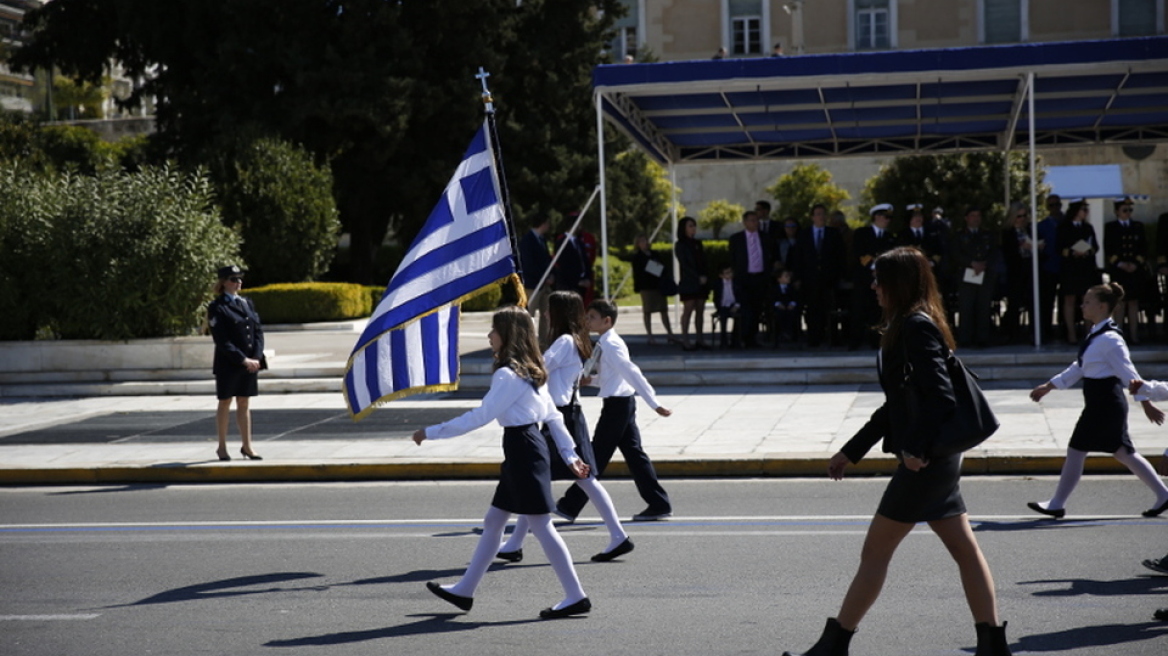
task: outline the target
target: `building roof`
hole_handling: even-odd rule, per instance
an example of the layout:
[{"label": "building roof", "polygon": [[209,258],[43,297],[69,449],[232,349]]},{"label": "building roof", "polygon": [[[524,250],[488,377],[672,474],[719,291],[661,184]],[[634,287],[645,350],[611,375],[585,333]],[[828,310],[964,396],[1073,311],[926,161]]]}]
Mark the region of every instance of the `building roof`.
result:
[{"label": "building roof", "polygon": [[601,98],[604,115],[660,162],[733,161],[932,153],[965,150],[1000,150],[1028,145],[1027,78],[1034,73],[1036,142],[1039,147],[1168,141],[1168,36],[1105,40],[757,58],[605,65],[593,69],[593,86]]}]

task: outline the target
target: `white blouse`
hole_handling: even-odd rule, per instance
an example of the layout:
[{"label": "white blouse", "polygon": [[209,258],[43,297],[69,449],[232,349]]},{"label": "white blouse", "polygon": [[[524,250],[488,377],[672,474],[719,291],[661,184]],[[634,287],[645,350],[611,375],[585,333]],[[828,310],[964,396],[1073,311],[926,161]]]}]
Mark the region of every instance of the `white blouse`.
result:
[{"label": "white blouse", "polygon": [[1134,397],[1136,401],[1163,401],[1168,400],[1168,382],[1158,381],[1143,381],[1143,385]]},{"label": "white blouse", "polygon": [[[1049,381],[1058,389],[1066,389],[1083,378],[1100,379],[1115,376],[1122,382],[1125,388],[1131,380],[1140,378],[1131,361],[1129,351],[1120,333],[1109,331],[1094,338],[1082,356],[1082,366],[1077,361]],[[1103,328],[1108,322],[1104,321],[1092,326],[1091,335]]]},{"label": "white blouse", "polygon": [[603,398],[614,397],[627,397],[638,393],[654,410],[660,407],[653,388],[636,364],[631,361],[625,341],[611,328],[601,335],[597,344],[600,349],[598,380],[599,396]]},{"label": "white blouse", "polygon": [[571,400],[573,390],[584,366],[572,335],[565,334],[560,336],[552,343],[544,354],[545,365],[548,372],[548,380],[547,384],[548,392],[554,404],[558,407],[567,405]]},{"label": "white blouse", "polygon": [[544,385],[536,389],[527,381],[521,378],[510,368],[502,367],[493,374],[490,388],[480,406],[446,422],[425,429],[426,439],[443,439],[459,436],[481,427],[494,420],[504,427],[509,427],[545,423],[549,426],[553,438],[564,462],[570,465],[578,459],[573,441],[565,427],[562,416],[553,403]]}]

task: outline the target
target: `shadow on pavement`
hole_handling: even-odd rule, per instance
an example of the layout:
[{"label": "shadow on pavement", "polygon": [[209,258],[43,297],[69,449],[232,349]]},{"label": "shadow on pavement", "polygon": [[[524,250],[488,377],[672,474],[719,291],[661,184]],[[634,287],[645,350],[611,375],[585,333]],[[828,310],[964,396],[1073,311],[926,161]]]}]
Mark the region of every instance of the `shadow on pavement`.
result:
[{"label": "shadow on pavement", "polygon": [[1029,530],[1050,530],[1069,529],[1113,525],[1117,522],[1126,522],[1143,523],[1147,520],[1141,520],[1137,517],[1131,518],[1064,519],[1042,518],[1031,520],[997,522],[999,521],[975,521],[971,522],[974,532],[1003,532]]},{"label": "shadow on pavement", "polygon": [[111,486],[79,490],[72,490],[57,492],[49,492],[45,494],[48,496],[60,496],[90,494],[100,494],[122,492],[129,492],[150,491],[168,488],[168,484],[135,484],[131,485]]},{"label": "shadow on pavement", "polygon": [[413,615],[408,617],[423,617],[424,619],[402,625],[359,631],[344,632],[284,640],[278,640],[265,643],[266,647],[293,647],[338,645],[405,636],[465,631],[488,626],[511,626],[543,621],[539,619],[517,620],[498,622],[451,622],[459,613]]},{"label": "shadow on pavement", "polygon": [[1095,596],[1099,597],[1145,595],[1162,595],[1168,591],[1168,578],[1148,575],[1130,579],[1108,580],[1096,580],[1076,578],[1021,581],[1018,585],[1068,585],[1070,586],[1032,592],[1032,596],[1043,597]]},{"label": "shadow on pavement", "polygon": [[[1010,647],[1016,653],[1057,652],[1094,646],[1107,647],[1150,640],[1163,639],[1168,636],[1168,624],[1161,622],[1146,622],[1135,624],[1109,624],[1079,627],[1062,631],[1024,636]],[[1106,653],[1124,653],[1122,652],[1110,651]],[[1148,615],[1153,611],[1149,608]]]}]

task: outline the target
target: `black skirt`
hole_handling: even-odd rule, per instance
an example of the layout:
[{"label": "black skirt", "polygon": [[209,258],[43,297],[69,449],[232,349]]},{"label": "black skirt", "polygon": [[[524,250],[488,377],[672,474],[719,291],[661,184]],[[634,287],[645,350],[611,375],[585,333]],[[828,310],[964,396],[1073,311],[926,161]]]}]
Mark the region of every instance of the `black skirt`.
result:
[{"label": "black skirt", "polygon": [[491,505],[511,513],[536,515],[550,513],[554,506],[551,488],[549,453],[546,441],[536,424],[504,428],[503,448],[505,459],[501,466],[500,477]]},{"label": "black skirt", "polygon": [[1102,282],[1101,272],[1096,265],[1095,257],[1084,258],[1064,257],[1061,266],[1060,287],[1062,296],[1074,295],[1078,297],[1082,296],[1089,288]]},{"label": "black skirt", "polygon": [[[567,431],[571,435],[576,446],[575,450],[578,457],[589,466],[593,473],[597,472],[595,458],[589,436],[587,424],[579,405],[570,404],[556,407],[563,416]],[[542,431],[545,437],[551,460],[551,474],[552,480],[577,480],[576,476],[559,455],[558,448],[551,436],[550,430],[545,426]]]},{"label": "black skirt", "polygon": [[921,471],[915,472],[900,464],[885,491],[877,511],[881,515],[898,522],[915,523],[939,520],[964,514],[966,509],[959,487],[962,455],[958,454],[944,458],[933,458]]},{"label": "black skirt", "polygon": [[245,367],[241,366],[215,376],[216,390],[217,399],[223,400],[238,397],[253,397],[258,395],[258,373],[249,373]]},{"label": "black skirt", "polygon": [[1069,444],[1070,447],[1080,451],[1113,453],[1125,448],[1128,453],[1135,453],[1128,431],[1127,421],[1128,411],[1128,402],[1125,395],[1125,386],[1117,376],[1100,379],[1083,378],[1084,408],[1076,425]]}]

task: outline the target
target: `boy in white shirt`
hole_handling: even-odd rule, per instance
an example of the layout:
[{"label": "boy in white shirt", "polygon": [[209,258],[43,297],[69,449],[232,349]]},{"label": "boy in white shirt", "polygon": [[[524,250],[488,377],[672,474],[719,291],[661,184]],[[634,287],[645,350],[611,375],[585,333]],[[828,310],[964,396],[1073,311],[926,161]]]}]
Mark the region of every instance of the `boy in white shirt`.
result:
[{"label": "boy in white shirt", "polygon": [[[633,517],[633,521],[651,521],[668,519],[672,513],[672,506],[667,494],[660,484],[651,461],[641,446],[641,438],[636,422],[636,393],[640,395],[660,416],[667,417],[673,413],[657,402],[654,390],[637,366],[631,361],[626,344],[613,328],[617,317],[617,307],[608,301],[596,300],[590,304],[586,314],[586,328],[600,335],[596,348],[599,352],[598,373],[599,396],[605,401],[595,429],[592,442],[598,477],[604,472],[615,450],[619,448],[641,496],[648,504],[647,508]],[[586,494],[574,484],[556,504],[556,515],[573,522],[588,500]]]}]

